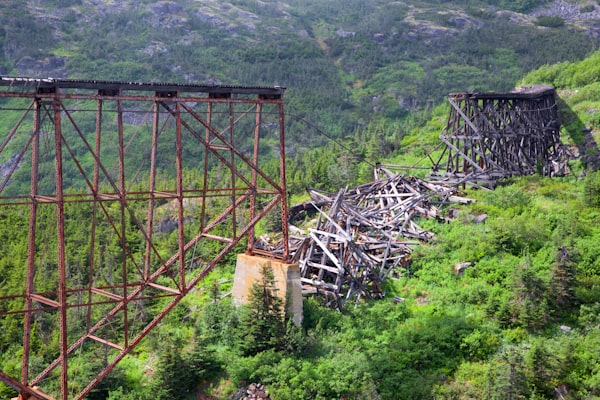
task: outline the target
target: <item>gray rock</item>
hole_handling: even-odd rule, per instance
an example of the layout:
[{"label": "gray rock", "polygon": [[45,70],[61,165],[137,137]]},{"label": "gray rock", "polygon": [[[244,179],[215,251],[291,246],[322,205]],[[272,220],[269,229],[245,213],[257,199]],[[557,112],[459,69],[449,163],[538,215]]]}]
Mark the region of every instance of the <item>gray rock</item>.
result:
[{"label": "gray rock", "polygon": [[178,13],[183,11],[183,7],[180,4],[173,1],[159,1],[159,2],[149,5],[147,9],[154,14],[163,18],[165,15]]},{"label": "gray rock", "polygon": [[18,71],[19,75],[24,76],[50,77],[55,78],[64,78],[68,76],[68,73],[66,67],[66,57],[51,56],[35,59],[29,56],[25,56],[18,61],[15,65]]},{"label": "gray rock", "polygon": [[461,263],[457,263],[454,267],[454,271],[456,276],[461,276],[467,268],[471,267],[474,264],[471,262],[459,262]]},{"label": "gray rock", "polygon": [[570,327],[565,325],[561,325],[559,328],[560,331],[563,332],[567,333],[571,331],[573,329]]},{"label": "gray rock", "polygon": [[487,214],[482,214],[475,216],[475,217],[473,221],[475,224],[479,224],[483,223],[487,220],[488,216]]}]

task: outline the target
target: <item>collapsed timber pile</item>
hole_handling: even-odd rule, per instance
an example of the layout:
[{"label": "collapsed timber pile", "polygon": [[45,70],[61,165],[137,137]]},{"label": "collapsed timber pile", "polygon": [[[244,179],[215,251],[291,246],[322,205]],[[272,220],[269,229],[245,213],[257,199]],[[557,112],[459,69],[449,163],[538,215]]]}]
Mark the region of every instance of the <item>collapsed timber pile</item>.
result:
[{"label": "collapsed timber pile", "polygon": [[[430,183],[418,178],[395,175],[381,169],[376,172],[376,180],[351,190],[342,189],[335,196],[309,189],[312,201],[289,209],[292,217],[311,210],[318,214],[316,225],[304,231],[292,226],[290,244],[293,259],[299,263],[304,294],[319,294],[324,298],[327,305],[341,309],[348,301],[358,301],[362,298],[380,298],[384,296],[382,283],[391,274],[396,274],[409,265],[412,248],[421,242],[430,240],[434,234],[421,228],[414,217],[441,218],[437,206],[453,202],[466,203],[471,200],[456,195],[457,189]],[[276,252],[276,246],[268,250]],[[385,177],[378,178],[383,173]]]}]

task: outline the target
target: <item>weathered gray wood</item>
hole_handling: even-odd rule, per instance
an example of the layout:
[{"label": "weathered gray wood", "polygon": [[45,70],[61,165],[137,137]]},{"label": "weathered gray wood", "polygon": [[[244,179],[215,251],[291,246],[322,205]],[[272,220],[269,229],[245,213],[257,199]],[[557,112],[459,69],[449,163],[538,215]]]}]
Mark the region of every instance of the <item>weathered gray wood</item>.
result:
[{"label": "weathered gray wood", "polygon": [[448,182],[459,182],[458,175],[465,175],[461,183],[477,187],[495,187],[498,181],[507,177],[536,173],[541,169],[542,173],[552,176],[564,171],[565,160],[569,158],[567,149],[560,141],[560,125],[554,89],[544,86],[542,90],[534,90],[525,97],[518,91],[507,93],[467,93],[451,94],[448,99],[451,106],[447,124],[440,137],[446,146],[437,162],[434,162],[435,179],[439,179],[440,171],[444,170],[442,174],[452,177]]},{"label": "weathered gray wood", "polygon": [[[438,205],[472,202],[472,200],[459,196],[456,187],[392,173],[386,170],[377,169],[374,176],[385,177],[350,190],[345,188],[334,195],[321,193],[313,189],[308,190],[312,200],[310,209],[305,206],[297,208],[319,213],[315,228],[290,230],[297,235],[302,232],[308,232],[304,238],[294,238],[289,247],[294,259],[299,263],[304,294],[314,294],[322,297],[325,304],[339,308],[350,302],[356,302],[364,298],[380,298],[384,296],[382,284],[389,275],[399,274],[409,265],[413,246],[433,238],[433,234],[421,228],[414,218],[440,218]],[[282,245],[270,245],[269,249],[281,252]],[[442,200],[434,204],[433,198]]]}]

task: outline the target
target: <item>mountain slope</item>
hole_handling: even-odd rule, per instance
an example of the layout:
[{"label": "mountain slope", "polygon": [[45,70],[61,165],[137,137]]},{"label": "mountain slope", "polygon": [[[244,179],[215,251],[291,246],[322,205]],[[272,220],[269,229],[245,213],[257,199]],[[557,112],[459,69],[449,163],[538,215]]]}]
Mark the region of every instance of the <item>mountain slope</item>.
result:
[{"label": "mountain slope", "polygon": [[[594,172],[581,181],[574,176],[553,179],[537,176],[515,179],[494,192],[474,191],[467,194],[478,202],[455,211],[459,217],[451,223],[422,222],[437,235],[435,241],[416,250],[411,265],[389,284],[384,301],[362,304],[344,314],[325,309],[312,300],[305,303],[305,321],[301,330],[288,326],[280,348],[243,356],[241,343],[253,327],[239,323],[239,316],[226,297],[232,268],[219,269],[151,334],[88,398],[130,400],[173,398],[171,392],[214,399],[234,398],[250,382],[263,382],[274,399],[355,398],[408,399],[531,398],[594,398],[600,396],[600,245],[600,173]],[[570,58],[579,59],[597,40],[569,26],[550,28],[533,24],[537,17],[478,5],[468,14],[462,2],[417,4],[369,1],[328,2],[164,2],[70,1],[16,3],[0,10],[5,27],[2,43],[5,73],[112,79],[198,81],[251,84],[283,84],[288,86],[287,111],[314,118],[330,136],[342,136],[359,126],[344,146],[372,157],[398,153],[398,149],[384,149],[390,132],[400,132],[391,141],[407,157],[424,158],[424,147],[437,137],[446,117],[443,107],[406,116],[407,109],[420,108],[425,98],[435,105],[449,88],[503,90],[521,79],[520,71],[528,70],[536,63],[551,63],[527,75],[524,83],[553,83],[562,95],[577,131],[584,127],[600,130],[598,99],[598,52],[579,62],[553,62]],[[9,286],[23,280],[21,266],[26,253],[15,239],[27,237],[27,219],[18,211],[2,210],[0,217],[0,284]],[[327,178],[339,185],[339,172],[323,161],[342,155],[325,146],[307,152],[307,157],[290,157],[290,170],[314,183]],[[0,321],[0,369],[19,376],[20,318]],[[49,320],[36,323],[34,364],[40,364],[58,344],[58,334]],[[75,369],[84,385],[109,355],[81,350]],[[290,148],[317,148],[309,135],[318,132],[290,117]],[[465,18],[471,31],[446,27],[436,19],[450,14]],[[452,267],[461,261],[473,264],[458,277]],[[0,398],[15,397],[15,392],[0,384]],[[553,38],[558,46],[530,47]],[[232,23],[223,15],[240,15]],[[47,248],[56,248],[50,233]],[[534,2],[520,1],[511,3],[523,6]],[[413,33],[421,36],[406,44]]]},{"label": "mountain slope", "polygon": [[[533,0],[516,2],[480,1],[392,1],[388,0],[282,1],[239,0],[231,1],[123,1],[83,0],[25,1],[7,0],[7,6],[0,9],[2,74],[144,81],[161,81],[280,85],[288,87],[289,113],[310,116],[337,136],[347,133],[359,121],[367,121],[378,115],[390,118],[403,118],[409,111],[440,103],[447,92],[473,90],[509,90],[525,72],[545,64],[579,59],[598,46],[600,6],[592,2],[575,6],[570,2],[567,14],[562,2],[548,3]],[[562,22],[553,27],[541,26],[538,18],[545,13],[551,13]]]}]

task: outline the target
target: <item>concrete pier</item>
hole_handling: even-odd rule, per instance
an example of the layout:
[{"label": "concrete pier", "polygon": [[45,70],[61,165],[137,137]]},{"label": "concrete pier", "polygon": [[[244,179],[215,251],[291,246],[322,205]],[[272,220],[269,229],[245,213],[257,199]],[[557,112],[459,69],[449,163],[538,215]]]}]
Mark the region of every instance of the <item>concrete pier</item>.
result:
[{"label": "concrete pier", "polygon": [[243,254],[239,254],[237,260],[232,292],[235,305],[247,304],[251,287],[256,282],[260,282],[261,266],[268,264],[272,267],[278,296],[283,299],[285,308],[287,314],[292,316],[292,320],[296,325],[300,325],[303,318],[302,295],[300,276],[298,264],[290,264],[275,260],[262,257]]}]

